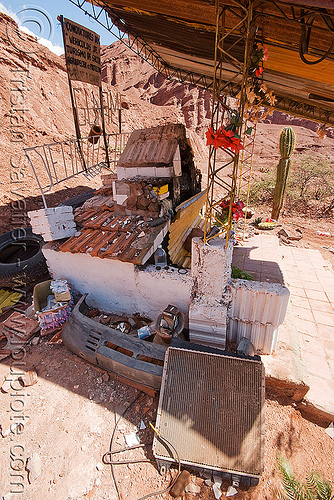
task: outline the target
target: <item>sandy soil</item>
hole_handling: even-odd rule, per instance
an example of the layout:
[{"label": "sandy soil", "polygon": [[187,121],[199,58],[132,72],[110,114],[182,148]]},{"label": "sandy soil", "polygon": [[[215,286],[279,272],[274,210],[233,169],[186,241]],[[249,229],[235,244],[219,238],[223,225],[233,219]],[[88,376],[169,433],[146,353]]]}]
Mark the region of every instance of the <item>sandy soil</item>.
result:
[{"label": "sandy soil", "polygon": [[[38,383],[26,390],[0,392],[0,426],[6,437],[0,437],[0,493],[7,500],[84,500],[118,500],[109,466],[102,464],[102,456],[109,448],[111,435],[115,424],[115,415],[122,414],[139,392],[105,376],[94,367],[71,353],[62,345],[47,344],[48,337],[44,337],[42,343],[28,348],[20,366],[25,370],[35,368],[38,374]],[[37,55],[25,56],[22,62],[9,46],[5,30],[6,24],[13,22],[5,18],[0,28],[3,85],[0,90],[2,114],[4,118],[1,146],[2,163],[0,221],[0,233],[18,225],[11,221],[12,213],[11,201],[26,197],[24,212],[42,207],[42,201],[30,170],[26,168],[22,148],[61,140],[73,134],[73,123],[68,92],[67,80],[62,61],[44,49]],[[189,131],[198,164],[206,169],[207,157],[204,135],[208,122],[208,97],[195,89],[182,87],[176,83],[163,83],[151,69],[124,55],[122,46],[118,45],[110,51],[110,74],[116,75],[112,84],[125,95],[126,106],[123,116],[129,130],[163,123],[167,121],[184,122]],[[265,468],[259,484],[255,489],[241,490],[234,498],[238,499],[261,500],[275,498],[274,489],[279,485],[279,475],[275,467],[277,453],[281,452],[289,459],[300,479],[313,468],[321,471],[330,481],[334,481],[334,443],[322,427],[306,420],[286,401],[278,401],[268,395],[266,402],[266,425]],[[116,475],[123,500],[135,500],[148,493],[162,489],[169,483],[170,478],[160,476],[153,462],[117,466]],[[142,393],[138,399],[120,423],[115,445],[119,448],[125,446],[124,435],[133,431],[142,420],[147,428],[139,432],[140,440],[147,445],[144,450],[125,452],[124,459],[152,457],[151,446],[153,436],[148,421],[155,421],[157,401]],[[12,142],[9,127],[11,67],[30,67],[29,91],[25,95],[25,105],[29,111],[26,116],[24,141],[16,145]],[[315,220],[286,216],[279,222],[303,229],[303,238],[297,245],[318,249],[334,267],[334,256],[327,247],[334,248],[334,222],[325,219]],[[259,167],[263,165],[274,168],[277,162],[277,136],[283,125],[279,123],[259,126],[257,153]],[[322,153],[326,159],[332,158],[333,137],[321,141],[315,134],[297,123],[293,124],[297,130],[299,148]],[[81,178],[67,181],[61,189],[47,198],[48,205],[53,206],[87,189],[87,183]],[[202,477],[193,475],[192,481],[202,488],[200,494],[185,493],[183,500],[214,500],[213,492]],[[15,181],[11,159],[15,159],[24,179],[19,183],[20,193],[14,196],[12,192]],[[29,484],[26,462],[34,453],[41,462]],[[9,427],[18,416],[26,422],[18,431],[5,435]],[[0,363],[0,381],[9,374],[10,362],[6,360]],[[331,238],[317,236],[316,230],[331,232]],[[256,215],[269,217],[269,211],[262,207]],[[28,39],[25,46],[28,54],[35,41]],[[22,482],[22,489],[11,486],[11,482]],[[97,177],[89,186],[96,187],[101,183]],[[169,493],[165,493],[155,498],[170,499]],[[228,485],[223,483],[222,491],[226,491]],[[10,494],[10,489],[23,492]]]},{"label": "sandy soil", "polygon": [[[144,449],[129,451],[115,457],[115,461],[142,458],[148,458],[151,462],[115,466],[119,490],[123,500],[135,500],[144,495],[164,488],[169,484],[170,476],[163,477],[158,473],[151,449],[153,432],[147,423],[156,419],[157,398],[153,399],[147,395],[120,383],[111,377],[107,380],[99,370],[67,350],[63,345],[47,344],[45,336],[39,345],[28,347],[23,361],[25,370],[36,369],[38,376],[37,384],[18,392],[0,393],[1,407],[0,423],[3,430],[8,428],[14,413],[13,408],[21,411],[15,413],[25,417],[24,429],[19,433],[3,438],[0,454],[1,493],[6,499],[33,500],[67,500],[71,499],[118,500],[109,465],[103,465],[103,454],[108,451],[115,422],[115,416],[124,412],[135,398],[139,397],[119,422],[115,437],[114,449],[125,447],[125,435],[136,430],[142,420],[147,428],[138,432],[141,442],[145,444]],[[275,498],[274,491],[281,483],[276,468],[276,457],[279,452],[287,457],[293,466],[297,475],[302,479],[311,470],[321,471],[330,481],[334,482],[334,442],[321,427],[304,419],[298,411],[284,401],[278,401],[267,395],[266,406],[265,466],[263,474],[257,487],[248,489],[241,488],[235,499],[263,500]],[[185,493],[182,500],[214,500],[212,488],[204,483],[205,478],[193,473],[191,481],[202,488],[200,494]],[[29,482],[24,468],[28,457],[37,454],[40,459],[40,475]],[[11,464],[23,477],[24,493],[10,496]],[[1,379],[9,374],[9,360],[0,363],[0,375]],[[155,498],[169,500],[169,492]],[[10,407],[11,401],[25,400],[20,407],[17,402]],[[224,482],[221,490],[226,492],[229,484]],[[14,459],[22,458],[22,462]]]}]

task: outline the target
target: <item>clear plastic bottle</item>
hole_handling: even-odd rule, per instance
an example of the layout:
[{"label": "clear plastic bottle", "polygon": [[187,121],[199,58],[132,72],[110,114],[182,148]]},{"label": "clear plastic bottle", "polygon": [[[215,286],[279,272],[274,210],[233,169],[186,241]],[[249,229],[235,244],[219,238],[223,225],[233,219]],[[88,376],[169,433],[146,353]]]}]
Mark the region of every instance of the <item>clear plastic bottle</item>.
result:
[{"label": "clear plastic bottle", "polygon": [[167,256],[165,251],[162,247],[162,245],[158,245],[157,249],[154,254],[154,258],[155,264],[157,270],[165,268],[167,265]]}]

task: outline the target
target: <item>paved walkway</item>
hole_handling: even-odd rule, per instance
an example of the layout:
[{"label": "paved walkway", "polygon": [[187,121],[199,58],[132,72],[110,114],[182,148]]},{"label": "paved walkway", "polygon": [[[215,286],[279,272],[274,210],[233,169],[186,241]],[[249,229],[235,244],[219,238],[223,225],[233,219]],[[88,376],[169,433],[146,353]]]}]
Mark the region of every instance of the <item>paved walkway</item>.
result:
[{"label": "paved walkway", "polygon": [[[278,236],[271,234],[262,234],[253,237],[243,245],[234,249],[233,264],[250,273],[258,280],[285,284],[290,292],[290,302],[285,322],[280,328],[281,332],[289,330],[290,334],[290,342],[297,344],[297,350],[291,346],[301,365],[306,368],[303,376],[304,382],[311,387],[303,400],[304,409],[311,412],[314,407],[324,416],[334,420],[334,273],[330,264],[324,260],[319,251],[295,247],[279,246]],[[284,352],[281,352],[281,363],[284,363]],[[279,336],[278,351],[282,348]],[[285,345],[283,351],[289,348]]]}]

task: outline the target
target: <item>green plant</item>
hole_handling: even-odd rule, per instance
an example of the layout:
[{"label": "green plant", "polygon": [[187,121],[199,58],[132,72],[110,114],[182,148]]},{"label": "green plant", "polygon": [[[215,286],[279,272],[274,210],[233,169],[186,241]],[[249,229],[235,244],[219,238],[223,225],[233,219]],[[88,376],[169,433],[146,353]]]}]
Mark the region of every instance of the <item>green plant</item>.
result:
[{"label": "green plant", "polygon": [[291,163],[291,157],[293,153],[295,145],[295,133],[291,127],[285,127],[281,132],[279,142],[279,146],[281,158],[277,166],[276,180],[274,193],[273,206],[271,218],[275,220],[278,220],[284,201],[288,176]]},{"label": "green plant", "polygon": [[242,270],[236,266],[233,265],[231,266],[232,270],[231,277],[234,279],[243,279],[251,281],[255,280],[253,279],[255,278],[251,275]]},{"label": "green plant", "polygon": [[333,188],[334,176],[334,172],[330,165],[321,158],[318,158],[308,155],[301,157],[299,162],[295,164],[291,172],[290,179],[290,189],[295,190],[300,197],[308,197],[319,200],[331,194]]},{"label": "green plant", "polygon": [[297,480],[294,474],[291,466],[285,458],[281,457],[277,460],[278,467],[282,477],[282,486],[285,493],[277,492],[275,497],[281,500],[333,500],[332,492],[332,488],[329,482],[316,472],[312,472],[307,476],[305,484]]},{"label": "green plant", "polygon": [[260,178],[262,179],[257,179],[252,182],[250,187],[249,198],[249,202],[254,205],[272,201],[274,188],[274,180],[271,172],[267,172]]}]

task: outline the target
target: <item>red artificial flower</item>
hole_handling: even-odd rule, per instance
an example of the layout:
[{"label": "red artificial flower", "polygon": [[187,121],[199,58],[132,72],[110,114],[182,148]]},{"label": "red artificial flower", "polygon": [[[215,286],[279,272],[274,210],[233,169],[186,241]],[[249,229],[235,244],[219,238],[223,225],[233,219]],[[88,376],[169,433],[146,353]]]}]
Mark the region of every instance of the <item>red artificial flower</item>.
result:
[{"label": "red artificial flower", "polygon": [[[232,220],[237,221],[244,216],[242,209],[245,207],[244,203],[240,200],[232,203]],[[223,219],[227,221],[228,213],[230,205],[230,199],[224,199],[219,205],[222,209],[222,213]]]},{"label": "red artificial flower", "polygon": [[243,147],[241,143],[241,139],[237,137],[236,138],[232,130],[227,131],[224,129],[222,129],[223,138],[222,140],[224,149],[225,148],[229,148],[237,154]]},{"label": "red artificial flower", "polygon": [[207,131],[206,134],[207,141],[206,145],[213,145],[214,148],[217,149],[221,147],[225,149],[229,148],[237,154],[243,147],[240,138],[234,136],[234,132],[231,130],[226,131],[225,129],[221,127],[215,132],[211,126]]},{"label": "red artificial flower", "polygon": [[257,68],[255,72],[256,76],[259,77],[260,77],[261,73],[262,74],[264,70],[265,69],[261,66]]},{"label": "red artificial flower", "polygon": [[222,141],[221,128],[219,128],[215,133],[212,127],[209,127],[209,128],[206,133],[207,142],[206,145],[212,145],[216,149],[223,146]]}]

